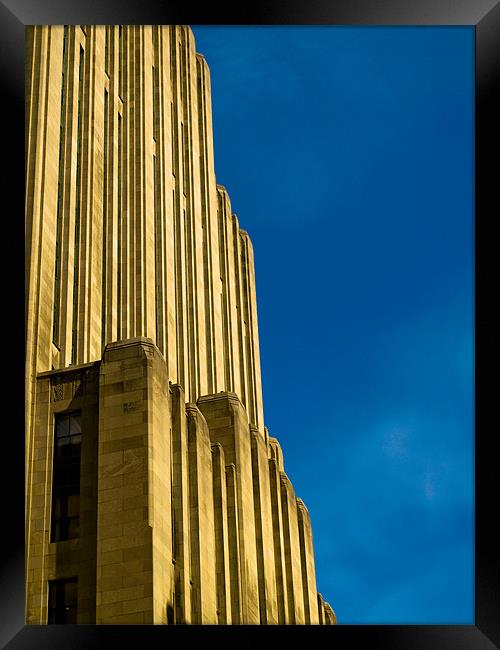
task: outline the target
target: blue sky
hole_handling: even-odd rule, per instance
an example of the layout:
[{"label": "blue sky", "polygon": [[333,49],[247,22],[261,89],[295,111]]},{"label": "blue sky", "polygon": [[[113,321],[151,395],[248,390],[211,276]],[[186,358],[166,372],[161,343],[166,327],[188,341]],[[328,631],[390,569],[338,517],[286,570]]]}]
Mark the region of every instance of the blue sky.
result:
[{"label": "blue sky", "polygon": [[234,212],[254,241],[265,419],[270,432],[283,446],[286,471],[312,516],[318,589],[333,606],[341,623],[474,623],[473,470],[473,304],[473,164],[474,28],[221,27],[193,26],[197,48],[206,58],[211,71],[216,176],[229,192]]}]

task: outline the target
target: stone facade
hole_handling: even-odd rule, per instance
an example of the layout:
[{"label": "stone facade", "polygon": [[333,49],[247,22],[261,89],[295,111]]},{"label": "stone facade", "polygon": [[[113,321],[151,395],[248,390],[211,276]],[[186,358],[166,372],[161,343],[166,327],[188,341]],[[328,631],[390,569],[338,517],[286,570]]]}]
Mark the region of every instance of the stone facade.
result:
[{"label": "stone facade", "polygon": [[[54,615],[55,581],[77,580],[76,619],[78,623],[335,624],[334,612],[317,592],[310,515],[285,474],[281,449],[264,426],[253,251],[248,234],[240,228],[225,189],[215,183],[209,70],[204,58],[196,52],[191,29],[178,26],[35,26],[26,32],[26,621],[46,624]],[[55,438],[55,425],[73,413],[82,427],[72,453],[79,453],[77,534],[53,540],[56,467],[64,441]]]}]

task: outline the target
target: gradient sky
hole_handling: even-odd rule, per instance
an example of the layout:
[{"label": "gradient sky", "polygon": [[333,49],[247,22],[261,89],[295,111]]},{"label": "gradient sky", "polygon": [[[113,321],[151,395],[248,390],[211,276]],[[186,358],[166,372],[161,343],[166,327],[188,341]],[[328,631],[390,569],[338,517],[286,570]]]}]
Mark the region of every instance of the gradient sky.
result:
[{"label": "gradient sky", "polygon": [[312,517],[318,589],[333,606],[340,623],[474,623],[473,470],[473,198],[474,28],[219,27],[193,26],[198,51],[204,54],[211,70],[216,176],[229,192],[232,207],[254,244],[265,419],[271,435],[278,438],[284,451],[285,470]]}]

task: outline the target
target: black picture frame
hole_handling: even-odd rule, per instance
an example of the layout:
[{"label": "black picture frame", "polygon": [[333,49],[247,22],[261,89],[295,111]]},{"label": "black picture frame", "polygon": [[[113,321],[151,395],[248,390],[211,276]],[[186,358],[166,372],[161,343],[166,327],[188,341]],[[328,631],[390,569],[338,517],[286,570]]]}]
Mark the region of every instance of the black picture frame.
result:
[{"label": "black picture frame", "polygon": [[[157,647],[165,643],[187,643],[226,640],[231,643],[254,645],[260,641],[283,642],[283,635],[306,644],[326,643],[336,648],[356,646],[385,649],[410,648],[490,649],[500,647],[500,533],[493,527],[500,511],[500,477],[495,441],[498,431],[497,419],[500,315],[497,277],[499,253],[493,225],[500,212],[500,3],[492,0],[384,0],[348,0],[275,6],[254,2],[246,6],[219,8],[208,2],[200,11],[178,1],[152,0],[109,0],[98,5],[71,0],[6,0],[0,3],[0,79],[2,84],[3,168],[3,197],[4,245],[2,285],[4,311],[2,347],[5,374],[3,419],[11,415],[3,433],[3,550],[0,563],[0,641],[5,648],[100,648],[110,644],[137,647]],[[24,428],[21,424],[24,420],[24,332],[21,324],[24,289],[22,284],[24,203],[24,27],[30,24],[262,24],[413,25],[474,25],[476,45],[475,226],[475,625],[348,625],[283,628],[277,627],[147,626],[24,626]]]}]

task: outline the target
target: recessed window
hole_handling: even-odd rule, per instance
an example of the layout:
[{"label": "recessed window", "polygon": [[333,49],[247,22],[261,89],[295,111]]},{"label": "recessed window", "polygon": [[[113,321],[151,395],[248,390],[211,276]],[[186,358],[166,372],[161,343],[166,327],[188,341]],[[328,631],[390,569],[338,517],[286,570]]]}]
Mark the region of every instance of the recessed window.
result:
[{"label": "recessed window", "polygon": [[80,488],[81,438],[82,434],[80,413],[56,415],[55,424],[54,457],[53,473],[51,542],[55,542],[79,538]]},{"label": "recessed window", "polygon": [[68,579],[49,581],[49,596],[48,619],[48,624],[66,624],[77,623],[77,578],[70,578]]}]

